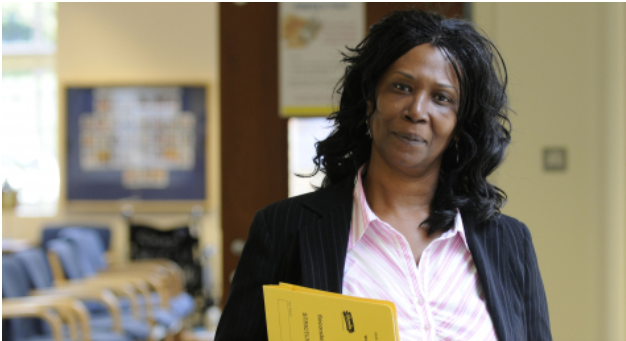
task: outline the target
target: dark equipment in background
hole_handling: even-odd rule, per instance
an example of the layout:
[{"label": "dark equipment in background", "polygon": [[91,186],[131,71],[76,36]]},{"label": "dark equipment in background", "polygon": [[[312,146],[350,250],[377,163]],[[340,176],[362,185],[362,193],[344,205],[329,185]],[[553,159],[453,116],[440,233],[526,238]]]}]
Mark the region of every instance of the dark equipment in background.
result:
[{"label": "dark equipment in background", "polygon": [[186,287],[186,291],[192,295],[197,296],[202,294],[202,268],[199,257],[199,245],[198,238],[191,235],[189,227],[181,227],[169,230],[162,230],[140,224],[135,224],[131,221],[129,224],[130,228],[130,259],[140,259],[163,258],[171,260],[178,264],[184,272]]}]

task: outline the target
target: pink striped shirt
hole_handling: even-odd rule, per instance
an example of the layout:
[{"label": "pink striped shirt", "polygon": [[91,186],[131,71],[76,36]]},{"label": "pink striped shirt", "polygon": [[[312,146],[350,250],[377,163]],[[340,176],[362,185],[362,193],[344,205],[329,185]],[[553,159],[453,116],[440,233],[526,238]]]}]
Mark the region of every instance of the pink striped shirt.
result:
[{"label": "pink striped shirt", "polygon": [[418,268],[409,244],[402,234],[376,216],[371,210],[366,200],[361,181],[361,169],[358,175],[355,188],[351,227],[344,273],[343,294],[355,296],[387,300],[394,302],[397,310],[401,341],[434,340],[497,340],[491,319],[487,310],[484,297],[475,266],[466,241],[461,215],[456,213],[454,228],[447,231],[428,245],[421,256]]}]

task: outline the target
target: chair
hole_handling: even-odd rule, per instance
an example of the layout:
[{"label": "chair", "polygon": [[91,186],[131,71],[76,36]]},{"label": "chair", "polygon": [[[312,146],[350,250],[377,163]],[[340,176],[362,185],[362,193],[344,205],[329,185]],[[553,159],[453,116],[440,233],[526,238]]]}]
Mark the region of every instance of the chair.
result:
[{"label": "chair", "polygon": [[90,229],[68,228],[58,234],[73,242],[73,245],[80,257],[80,261],[77,267],[81,269],[83,275],[87,277],[97,275],[107,275],[127,273],[135,273],[138,271],[155,271],[164,270],[169,273],[169,286],[174,287],[168,295],[167,301],[163,301],[163,295],[157,296],[156,294],[152,296],[152,300],[155,305],[162,303],[162,307],[173,314],[177,318],[183,319],[195,311],[195,302],[192,296],[182,290],[182,284],[178,273],[177,266],[170,261],[164,260],[151,260],[132,262],[125,266],[109,267],[104,260],[104,248],[96,232]]},{"label": "chair", "polygon": [[[35,338],[59,341],[63,341],[63,327],[61,319],[52,309],[55,306],[31,304],[33,305],[13,304],[3,298],[2,302],[3,334],[3,340],[10,341],[14,341],[31,340]],[[34,320],[32,318],[38,318],[44,320],[52,328],[52,334],[43,338],[35,333],[35,329],[27,327],[26,321]],[[8,324],[4,324],[5,319],[9,319]]]},{"label": "chair", "polygon": [[[89,277],[99,273],[135,272],[139,270],[150,270],[154,271],[163,270],[167,271],[169,279],[167,286],[171,289],[167,299],[162,292],[158,298],[155,293],[150,303],[161,306],[173,314],[175,318],[182,319],[193,313],[197,307],[193,297],[184,291],[183,273],[176,263],[167,259],[145,259],[137,260],[127,264],[115,265],[108,264],[105,255],[110,245],[110,231],[106,226],[92,225],[86,225],[82,227],[75,227],[75,225],[48,225],[43,232],[42,238],[46,246],[48,241],[57,237],[63,237],[74,242],[74,246],[83,255],[75,265],[82,273],[82,277]],[[54,274],[56,280],[63,281],[63,274]],[[163,316],[163,311],[156,314]]]},{"label": "chair", "polygon": [[[52,265],[56,263],[61,264],[64,272],[70,280],[82,279],[83,281],[99,283],[103,281],[114,281],[131,282],[143,293],[132,307],[141,306],[147,317],[166,328],[170,334],[175,334],[181,331],[182,323],[179,318],[167,310],[158,308],[153,309],[152,302],[153,298],[146,286],[145,280],[149,281],[150,285],[159,291],[159,297],[166,303],[167,299],[166,289],[163,283],[158,279],[151,279],[155,274],[149,271],[144,271],[136,269],[130,274],[97,274],[88,262],[76,262],[77,259],[85,260],[88,256],[83,254],[77,245],[88,245],[88,241],[81,239],[74,239],[75,242],[64,238],[58,238],[48,242],[49,256],[50,262],[53,268],[61,268]],[[135,315],[138,313],[134,310]]]},{"label": "chair", "polygon": [[[26,296],[28,292],[27,288],[28,284],[23,273],[16,263],[14,257],[5,255],[2,259],[2,271],[3,275],[2,282],[2,297],[13,297]],[[24,318],[20,319],[14,319],[9,322],[7,326],[10,331],[9,336],[14,340],[25,340],[35,335],[43,333],[39,322],[33,318]],[[57,317],[57,322],[51,322],[54,317],[49,320],[42,315],[31,314],[30,316],[36,316],[47,320],[52,326],[55,329],[53,324],[59,325],[61,320]]]},{"label": "chair", "polygon": [[[90,326],[95,330],[113,330],[124,333],[133,340],[146,340],[150,338],[150,325],[144,322],[138,321],[127,314],[122,316],[120,312],[120,302],[108,289],[120,290],[121,286],[113,283],[103,283],[96,285],[87,283],[70,285],[63,288],[53,288],[53,279],[43,250],[38,248],[28,250],[14,254],[15,262],[22,270],[29,283],[24,294],[28,293],[29,288],[35,289],[29,294],[51,296],[74,296],[87,301],[87,308],[99,307],[91,312]],[[131,289],[127,287],[123,292],[130,294]]]},{"label": "chair", "polygon": [[[60,339],[69,338],[76,341],[80,340],[91,341],[92,333],[89,323],[89,315],[83,303],[75,298],[69,297],[49,297],[41,296],[38,297],[3,298],[2,302],[3,312],[3,319],[17,318],[27,316],[36,316],[46,321],[51,330],[52,336],[55,340]],[[10,330],[5,334],[3,329],[3,340],[12,340],[16,339]],[[49,316],[51,312],[57,313],[61,322],[68,324],[65,326],[60,325],[55,321],[55,316]],[[116,338],[102,338],[102,333],[99,333],[95,338],[102,341],[120,339]],[[46,336],[30,337],[29,340],[33,341],[43,339],[50,339],[50,336]]]},{"label": "chair", "polygon": [[88,229],[97,232],[104,247],[105,251],[109,251],[110,249],[111,234],[110,230],[107,225],[87,224],[51,224],[44,226],[42,232],[41,241],[41,245],[45,245],[49,240],[54,239],[58,237],[60,232],[66,229],[71,228]]},{"label": "chair", "polygon": [[[36,297],[28,296],[30,286],[29,279],[25,270],[17,259],[17,255],[4,256],[2,260],[3,318],[11,318],[6,325],[10,330],[2,335],[9,340],[19,341],[62,340],[67,339],[78,340],[78,329],[82,340],[109,341],[130,341],[130,339],[110,329],[92,328],[89,322],[90,317],[85,306],[77,299],[68,295],[40,296]],[[46,321],[48,325],[42,325],[39,321],[34,319],[14,318],[14,317],[36,316]],[[76,290],[73,294],[78,296],[95,297],[81,294],[82,290]],[[61,328],[60,322],[67,321],[69,328]],[[58,314],[51,313],[50,308],[54,309]]]}]

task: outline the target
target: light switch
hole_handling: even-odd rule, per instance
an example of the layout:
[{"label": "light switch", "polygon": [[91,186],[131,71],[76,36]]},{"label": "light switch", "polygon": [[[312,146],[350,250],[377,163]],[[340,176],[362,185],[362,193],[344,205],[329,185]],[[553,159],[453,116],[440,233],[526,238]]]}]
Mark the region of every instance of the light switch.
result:
[{"label": "light switch", "polygon": [[543,154],[543,160],[544,170],[549,171],[562,171],[566,170],[567,160],[567,155],[566,148],[562,147],[545,147]]}]

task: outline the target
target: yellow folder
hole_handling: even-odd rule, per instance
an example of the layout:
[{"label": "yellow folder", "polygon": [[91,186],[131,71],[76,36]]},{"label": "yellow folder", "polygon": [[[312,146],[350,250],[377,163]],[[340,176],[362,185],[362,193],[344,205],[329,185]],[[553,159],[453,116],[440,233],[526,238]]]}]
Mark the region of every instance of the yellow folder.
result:
[{"label": "yellow folder", "polygon": [[398,330],[396,310],[395,305],[389,301],[362,298],[326,292],[284,283],[277,285],[263,285],[268,335],[269,341],[377,341],[400,340]]}]

